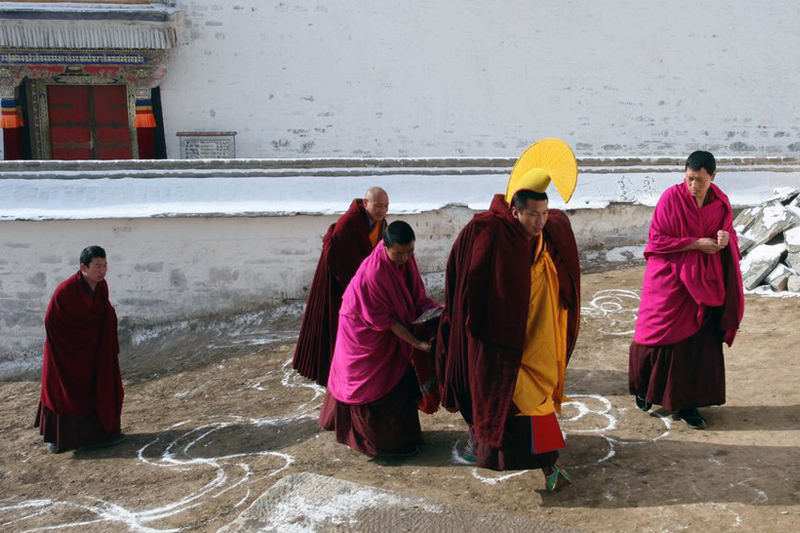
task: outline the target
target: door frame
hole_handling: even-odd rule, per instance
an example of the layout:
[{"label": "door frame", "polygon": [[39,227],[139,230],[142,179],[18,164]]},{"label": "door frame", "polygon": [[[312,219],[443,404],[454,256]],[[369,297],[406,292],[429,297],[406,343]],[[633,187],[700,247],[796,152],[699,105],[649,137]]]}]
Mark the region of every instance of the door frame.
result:
[{"label": "door frame", "polygon": [[48,85],[122,85],[126,86],[128,121],[131,143],[131,159],[139,159],[139,151],[136,130],[134,125],[135,105],[136,100],[133,87],[129,84],[115,83],[110,84],[101,79],[88,76],[84,79],[73,79],[68,83],[59,83],[53,80],[43,79],[26,80],[25,87],[29,109],[28,115],[32,123],[29,129],[30,133],[31,155],[32,159],[51,159],[51,151],[47,89]]}]

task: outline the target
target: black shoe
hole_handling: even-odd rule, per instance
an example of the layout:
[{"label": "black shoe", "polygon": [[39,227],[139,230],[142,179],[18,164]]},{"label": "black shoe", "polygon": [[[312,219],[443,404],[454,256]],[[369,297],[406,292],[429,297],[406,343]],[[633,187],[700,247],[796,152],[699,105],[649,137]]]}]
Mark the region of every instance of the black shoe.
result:
[{"label": "black shoe", "polygon": [[414,444],[405,450],[400,450],[393,452],[382,453],[376,457],[383,459],[384,458],[406,458],[415,456],[420,453],[420,448],[418,444]]},{"label": "black shoe", "polygon": [[704,429],[707,425],[705,419],[701,416],[696,408],[692,408],[678,411],[677,418],[684,420],[690,428],[695,429]]},{"label": "black shoe", "polygon": [[652,403],[647,402],[645,399],[638,395],[636,395],[635,398],[635,402],[637,407],[641,410],[647,412],[652,407]]}]

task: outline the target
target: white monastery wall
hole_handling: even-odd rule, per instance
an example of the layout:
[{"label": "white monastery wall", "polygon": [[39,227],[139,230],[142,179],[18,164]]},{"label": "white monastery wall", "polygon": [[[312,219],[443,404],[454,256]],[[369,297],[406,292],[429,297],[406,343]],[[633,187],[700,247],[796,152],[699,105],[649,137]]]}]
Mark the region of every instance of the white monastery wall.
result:
[{"label": "white monastery wall", "polygon": [[[0,359],[0,377],[39,358],[43,336],[43,316],[54,287],[77,269],[79,250],[92,243],[105,247],[109,255],[111,298],[118,311],[123,334],[133,327],[264,308],[287,300],[304,300],[320,253],[322,235],[343,210],[370,185],[382,185],[390,194],[390,220],[406,219],[417,231],[417,260],[423,273],[442,272],[453,240],[475,211],[487,209],[493,193],[504,190],[508,169],[488,174],[460,175],[455,167],[442,174],[383,175],[341,176],[302,175],[291,177],[237,177],[235,171],[223,178],[224,161],[217,168],[192,170],[193,176],[175,177],[187,170],[163,169],[164,177],[147,177],[151,171],[119,164],[119,168],[71,171],[68,163],[48,163],[38,170],[13,164],[0,165]],[[568,208],[579,247],[585,259],[613,249],[640,246],[645,241],[652,208],[661,191],[681,179],[681,166],[657,168],[603,168],[584,166],[577,191],[566,207],[551,187],[552,207]],[[779,192],[800,187],[797,164],[778,167],[721,166],[717,181],[736,206],[755,205]],[[642,250],[630,248],[630,253],[639,258]]]},{"label": "white monastery wall", "polygon": [[177,131],[236,131],[237,157],[424,156],[517,156],[531,141],[548,136],[561,136],[574,147],[578,156],[682,156],[701,146],[721,156],[796,156],[800,149],[800,103],[796,89],[800,83],[800,9],[795,0],[769,2],[689,0],[673,1],[518,0],[503,2],[398,2],[394,0],[347,1],[177,0],[177,6],[185,12],[184,44],[172,52],[161,90],[169,157],[179,157]]},{"label": "white monastery wall", "polygon": [[[100,244],[108,252],[110,293],[123,331],[133,326],[194,318],[205,315],[246,311],[280,303],[285,300],[304,299],[318,260],[323,232],[340,215],[301,215],[293,216],[173,217],[78,220],[0,221],[0,378],[21,363],[40,357],[44,334],[43,317],[55,286],[77,270],[80,250],[90,244]],[[422,272],[442,272],[454,238],[475,212],[460,206],[417,214],[391,215],[391,220],[406,219],[417,231],[417,260]],[[571,217],[581,247],[604,244],[621,245],[642,242],[646,237],[651,208],[641,206],[607,207],[602,224],[595,222],[600,210],[577,210]]]}]

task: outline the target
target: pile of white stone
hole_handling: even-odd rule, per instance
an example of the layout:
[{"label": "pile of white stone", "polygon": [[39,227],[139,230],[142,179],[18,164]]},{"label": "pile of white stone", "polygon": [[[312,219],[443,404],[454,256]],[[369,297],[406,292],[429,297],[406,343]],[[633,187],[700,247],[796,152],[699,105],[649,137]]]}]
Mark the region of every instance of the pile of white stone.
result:
[{"label": "pile of white stone", "polygon": [[739,247],[743,257],[740,265],[745,289],[753,290],[760,286],[764,286],[762,290],[783,291],[800,292],[800,189],[795,189],[754,207],[743,210],[732,223],[739,237]]}]

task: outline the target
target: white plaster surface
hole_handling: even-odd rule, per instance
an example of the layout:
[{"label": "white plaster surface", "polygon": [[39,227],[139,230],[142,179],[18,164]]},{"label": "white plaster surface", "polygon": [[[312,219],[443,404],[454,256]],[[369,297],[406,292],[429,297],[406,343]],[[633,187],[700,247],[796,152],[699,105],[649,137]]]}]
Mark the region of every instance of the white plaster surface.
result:
[{"label": "white plaster surface", "polygon": [[[127,170],[113,178],[103,177],[108,171],[97,172],[98,179],[74,178],[70,172],[46,172],[64,179],[17,179],[14,172],[4,172],[0,178],[0,220],[86,219],[223,214],[259,214],[276,215],[302,213],[327,214],[344,212],[353,197],[361,197],[369,186],[381,185],[390,193],[390,212],[398,214],[415,213],[435,210],[450,204],[461,204],[477,210],[487,209],[494,193],[506,191],[507,173],[472,175],[441,175],[411,174],[347,177],[252,177],[232,178],[200,177],[136,179],[137,170]],[[670,172],[588,172],[580,174],[578,186],[569,204],[565,204],[552,185],[549,189],[551,207],[564,209],[602,208],[614,202],[654,206],[661,192],[682,179],[682,171]],[[797,183],[800,178],[795,172],[753,171],[718,173],[717,182],[737,206],[755,205],[774,195],[777,188]]]},{"label": "white plaster surface", "polygon": [[179,157],[177,131],[237,131],[237,155],[244,157],[360,155],[472,155],[515,156],[534,139],[557,135],[570,143],[579,155],[685,155],[697,148],[707,148],[719,155],[796,155],[800,149],[800,102],[795,94],[800,78],[800,34],[795,0],[764,2],[710,0],[661,2],[580,0],[487,2],[468,1],[415,3],[380,0],[344,2],[177,0],[177,7],[185,12],[185,44],[172,51],[161,92],[169,156]]},{"label": "white plaster surface", "polygon": [[[19,366],[21,360],[39,358],[44,335],[43,318],[50,297],[57,284],[77,270],[79,250],[90,244],[101,244],[108,252],[110,296],[120,318],[120,331],[135,345],[142,325],[162,324],[166,327],[179,327],[184,321],[212,314],[227,314],[264,309],[287,300],[303,304],[319,256],[322,236],[337,215],[298,215],[294,216],[217,216],[50,220],[30,221],[14,220],[0,221],[0,375]],[[389,218],[409,221],[417,235],[416,258],[429,290],[442,289],[442,273],[454,238],[475,213],[465,207],[452,206],[441,210],[402,215],[390,210]],[[652,208],[632,205],[614,205],[602,210],[582,209],[572,213],[571,220],[580,249],[604,246],[628,246],[645,240]]]},{"label": "white plaster surface", "polygon": [[[7,171],[0,180],[0,361],[8,363],[39,353],[43,336],[42,320],[49,298],[56,285],[77,269],[77,253],[88,244],[101,244],[109,253],[111,295],[125,330],[132,324],[169,322],[211,314],[245,311],[291,299],[304,299],[318,258],[323,233],[354,197],[360,197],[369,185],[380,184],[390,192],[390,219],[406,218],[417,231],[417,260],[423,273],[442,272],[454,238],[477,209],[486,209],[493,194],[505,188],[506,173],[478,175],[387,175],[354,177],[230,178],[140,178],[132,177],[75,178],[67,172],[58,179],[14,178]],[[579,248],[610,250],[610,261],[640,254],[640,246],[646,238],[651,209],[661,190],[680,180],[680,172],[585,172],[569,208]],[[776,188],[789,186],[796,176],[789,172],[751,170],[719,174],[718,182],[737,204],[756,204],[771,196]],[[557,194],[551,188],[552,206],[564,206]]]}]

